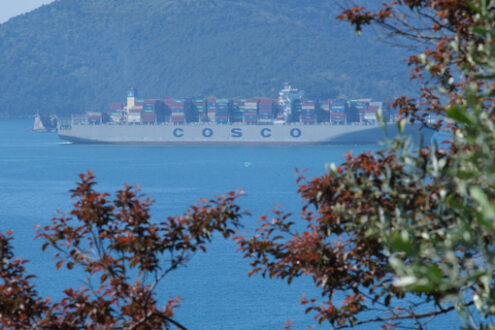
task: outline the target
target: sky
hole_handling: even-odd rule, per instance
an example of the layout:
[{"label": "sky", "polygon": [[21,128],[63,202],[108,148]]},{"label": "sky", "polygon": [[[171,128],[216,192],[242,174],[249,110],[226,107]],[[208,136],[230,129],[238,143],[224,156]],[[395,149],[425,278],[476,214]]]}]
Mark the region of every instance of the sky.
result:
[{"label": "sky", "polygon": [[12,17],[28,12],[37,8],[44,4],[46,4],[55,1],[53,0],[0,0],[0,24],[5,22]]}]

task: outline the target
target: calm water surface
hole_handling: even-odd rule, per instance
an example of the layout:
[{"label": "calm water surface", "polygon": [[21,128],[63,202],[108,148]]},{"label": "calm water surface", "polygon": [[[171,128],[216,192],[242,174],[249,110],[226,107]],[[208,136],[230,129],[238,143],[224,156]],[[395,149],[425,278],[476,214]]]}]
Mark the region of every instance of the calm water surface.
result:
[{"label": "calm water surface", "polygon": [[[69,211],[71,206],[68,191],[75,187],[78,174],[92,169],[97,177],[99,191],[114,192],[127,183],[140,185],[142,192],[156,201],[152,208],[153,217],[158,221],[169,215],[181,214],[201,197],[211,197],[239,188],[245,189],[247,196],[242,199],[241,205],[253,212],[253,217],[243,219],[246,230],[255,228],[258,216],[269,212],[277,204],[282,204],[286,210],[297,211],[301,201],[297,194],[295,167],[308,170],[308,178],[325,173],[325,163],[342,161],[344,153],[351,149],[356,153],[381,147],[377,146],[308,146],[301,147],[203,146],[178,147],[162,146],[75,145],[64,143],[54,134],[29,132],[32,122],[28,120],[0,120],[0,210],[0,231],[15,230],[15,253],[31,261],[27,266],[29,272],[37,275],[36,283],[40,294],[60,298],[60,291],[64,288],[81,285],[85,279],[76,272],[56,271],[51,252],[41,253],[41,240],[34,240],[36,224],[47,225],[57,210]],[[175,318],[190,329],[280,329],[288,319],[295,322],[294,329],[307,328],[312,322],[312,316],[304,315],[304,308],[297,302],[304,292],[309,296],[316,296],[310,279],[300,279],[289,285],[277,280],[264,280],[259,275],[248,279],[249,264],[237,251],[234,244],[219,237],[208,248],[208,254],[197,254],[187,267],[177,271],[165,280],[159,291],[161,299],[179,295],[184,298]],[[445,318],[430,328],[457,328],[455,319]]]}]

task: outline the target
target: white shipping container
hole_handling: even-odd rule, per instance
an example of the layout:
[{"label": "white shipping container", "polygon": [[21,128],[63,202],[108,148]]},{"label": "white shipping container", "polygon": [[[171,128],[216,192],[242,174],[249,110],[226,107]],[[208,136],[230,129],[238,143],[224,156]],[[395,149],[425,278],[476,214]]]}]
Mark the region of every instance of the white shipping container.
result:
[{"label": "white shipping container", "polygon": [[128,122],[133,123],[141,122],[141,118],[140,114],[136,114],[132,113],[128,115],[127,120]]},{"label": "white shipping container", "polygon": [[376,119],[376,113],[370,112],[365,112],[363,118],[365,119],[363,120],[368,120],[375,121]]},{"label": "white shipping container", "polygon": [[114,122],[119,122],[121,120],[122,116],[121,114],[112,114],[110,117],[111,121]]}]

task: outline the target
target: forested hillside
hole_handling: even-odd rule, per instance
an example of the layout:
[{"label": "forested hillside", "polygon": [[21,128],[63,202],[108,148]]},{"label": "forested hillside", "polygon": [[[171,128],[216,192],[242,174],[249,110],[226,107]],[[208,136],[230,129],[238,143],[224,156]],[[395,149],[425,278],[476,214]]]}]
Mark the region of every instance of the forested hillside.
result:
[{"label": "forested hillside", "polygon": [[14,18],[0,26],[0,116],[26,116],[36,112],[66,114],[88,110],[102,110],[108,102],[122,100],[128,87],[132,86],[138,89],[142,97],[237,96],[275,96],[285,80],[308,93],[309,98],[335,97],[340,94],[350,97],[390,98],[407,92],[407,67],[395,50],[370,38],[358,38],[349,27],[335,19],[339,10],[332,1],[264,0],[59,0],[27,14]]}]

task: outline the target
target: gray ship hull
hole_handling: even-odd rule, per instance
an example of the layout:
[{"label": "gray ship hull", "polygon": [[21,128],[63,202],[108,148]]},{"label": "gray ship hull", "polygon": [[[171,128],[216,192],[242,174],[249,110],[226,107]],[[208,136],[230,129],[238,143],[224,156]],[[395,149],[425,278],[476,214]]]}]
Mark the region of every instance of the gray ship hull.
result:
[{"label": "gray ship hull", "polygon": [[[397,134],[397,125],[390,125],[385,128],[374,125],[285,125],[205,124],[172,125],[168,124],[142,125],[98,125],[78,124],[60,128],[58,134],[61,139],[75,143],[134,144],[233,144],[264,145],[268,144],[281,145],[320,144],[375,144],[384,140],[386,136],[392,137]],[[422,135],[425,142],[429,142],[433,132],[429,130],[422,130],[414,126],[408,126],[405,133],[411,136],[417,143]]]}]

